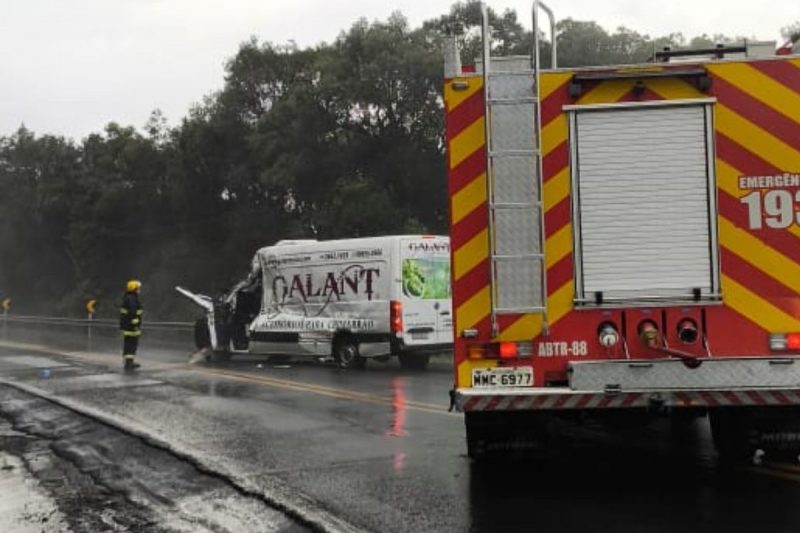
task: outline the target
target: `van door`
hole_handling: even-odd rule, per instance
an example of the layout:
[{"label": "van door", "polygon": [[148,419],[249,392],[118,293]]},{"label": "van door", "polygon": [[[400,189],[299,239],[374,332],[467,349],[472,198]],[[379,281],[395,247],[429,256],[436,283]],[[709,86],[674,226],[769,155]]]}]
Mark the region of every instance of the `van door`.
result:
[{"label": "van door", "polygon": [[405,344],[410,347],[432,344],[452,343],[452,313],[449,240],[445,237],[420,237],[404,239],[400,242],[401,276],[401,297]]}]

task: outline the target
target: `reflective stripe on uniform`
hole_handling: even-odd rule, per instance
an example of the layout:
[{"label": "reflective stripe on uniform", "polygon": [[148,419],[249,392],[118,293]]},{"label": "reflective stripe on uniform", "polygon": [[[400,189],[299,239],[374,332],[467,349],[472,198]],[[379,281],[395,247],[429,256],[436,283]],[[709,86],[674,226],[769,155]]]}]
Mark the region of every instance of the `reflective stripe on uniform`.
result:
[{"label": "reflective stripe on uniform", "polygon": [[141,316],[143,314],[143,310],[141,309],[140,309],[136,311],[136,315]]},{"label": "reflective stripe on uniform", "polygon": [[136,337],[141,335],[141,331],[129,331],[123,330],[122,332],[123,336],[130,337]]},{"label": "reflective stripe on uniform", "polygon": [[128,310],[125,308],[120,308],[120,313],[123,314],[128,314]]}]

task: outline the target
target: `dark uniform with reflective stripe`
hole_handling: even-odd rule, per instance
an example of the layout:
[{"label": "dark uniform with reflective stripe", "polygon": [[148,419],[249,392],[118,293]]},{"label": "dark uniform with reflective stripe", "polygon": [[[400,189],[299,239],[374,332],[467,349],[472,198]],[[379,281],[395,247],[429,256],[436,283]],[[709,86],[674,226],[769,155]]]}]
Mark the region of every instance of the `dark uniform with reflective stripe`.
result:
[{"label": "dark uniform with reflective stripe", "polygon": [[142,319],[143,311],[137,292],[129,291],[124,294],[120,308],[120,329],[123,335],[123,355],[125,362],[125,367],[129,368],[134,366],[134,360],[137,350],[139,337],[141,334]]}]

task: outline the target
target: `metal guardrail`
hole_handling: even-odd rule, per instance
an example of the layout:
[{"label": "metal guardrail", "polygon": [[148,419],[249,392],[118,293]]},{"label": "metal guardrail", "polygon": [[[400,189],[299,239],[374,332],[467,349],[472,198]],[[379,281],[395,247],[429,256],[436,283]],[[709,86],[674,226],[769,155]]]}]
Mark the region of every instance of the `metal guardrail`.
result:
[{"label": "metal guardrail", "polygon": [[[116,329],[120,326],[118,320],[112,319],[99,319],[60,317],[36,316],[6,315],[0,319],[0,321],[11,323],[23,323],[38,325],[70,326],[90,328],[111,328]],[[193,331],[194,327],[194,323],[190,322],[144,321],[144,329],[158,330],[163,331]]]}]

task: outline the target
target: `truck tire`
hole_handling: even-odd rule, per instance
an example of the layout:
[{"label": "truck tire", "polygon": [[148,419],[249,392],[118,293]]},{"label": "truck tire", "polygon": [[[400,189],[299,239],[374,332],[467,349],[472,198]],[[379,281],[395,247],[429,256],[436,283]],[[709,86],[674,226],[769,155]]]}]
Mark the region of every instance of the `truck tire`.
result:
[{"label": "truck tire", "polygon": [[359,354],[358,346],[350,337],[344,337],[336,341],[333,352],[334,359],[338,367],[344,369],[363,369],[366,365],[366,359]]},{"label": "truck tire", "polygon": [[734,408],[720,408],[709,411],[709,419],[713,443],[718,455],[720,464],[726,466],[744,465],[751,462],[755,449],[749,441],[749,435],[747,417],[743,410]]},{"label": "truck tire", "polygon": [[406,370],[425,370],[429,363],[430,355],[426,354],[404,353],[400,353],[398,356],[401,367]]},{"label": "truck tire", "polygon": [[200,318],[195,321],[194,328],[194,337],[195,345],[198,350],[206,349],[211,347],[210,333],[208,327],[208,323],[206,318]]},{"label": "truck tire", "polygon": [[545,450],[548,445],[548,439],[549,433],[546,419],[537,413],[525,412],[508,412],[504,413],[482,412],[466,412],[465,417],[465,423],[467,446],[467,456],[474,460],[506,459],[532,456]]}]

